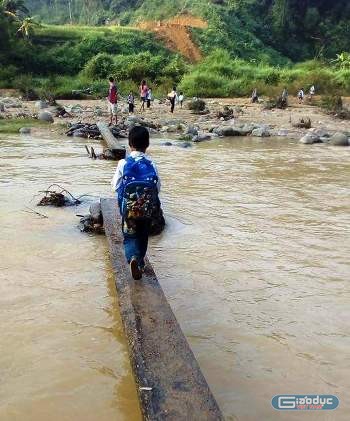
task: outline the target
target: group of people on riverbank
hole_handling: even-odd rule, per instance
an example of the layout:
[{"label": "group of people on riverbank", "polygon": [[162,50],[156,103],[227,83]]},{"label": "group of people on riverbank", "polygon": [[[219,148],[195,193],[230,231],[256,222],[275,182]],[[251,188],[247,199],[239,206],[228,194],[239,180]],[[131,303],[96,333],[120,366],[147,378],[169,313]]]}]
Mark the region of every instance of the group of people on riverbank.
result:
[{"label": "group of people on riverbank", "polygon": [[[109,88],[107,97],[108,107],[110,115],[110,125],[112,125],[114,120],[117,125],[118,97],[118,90],[113,77],[109,77]],[[142,80],[139,88],[140,102],[141,100],[140,112],[145,111],[145,107],[150,108],[152,103],[154,99],[152,88],[148,86],[146,80]],[[167,100],[170,106],[170,112],[174,113],[177,103],[182,109],[184,100],[184,96],[183,92],[177,93],[177,88],[174,86],[171,92],[167,96]],[[129,114],[133,114],[135,111],[135,97],[134,92],[130,91],[127,98],[128,108]]]},{"label": "group of people on riverbank", "polygon": [[[297,97],[299,104],[303,104],[305,97],[305,92],[304,88],[302,88],[297,92]],[[255,103],[259,101],[259,98],[257,88],[254,88],[254,89],[251,96],[251,103]],[[309,93],[308,97],[311,102],[316,92],[315,86],[313,85],[309,88]],[[288,91],[286,87],[285,87],[282,92],[281,97],[282,101],[283,101],[287,102],[288,98]]]}]

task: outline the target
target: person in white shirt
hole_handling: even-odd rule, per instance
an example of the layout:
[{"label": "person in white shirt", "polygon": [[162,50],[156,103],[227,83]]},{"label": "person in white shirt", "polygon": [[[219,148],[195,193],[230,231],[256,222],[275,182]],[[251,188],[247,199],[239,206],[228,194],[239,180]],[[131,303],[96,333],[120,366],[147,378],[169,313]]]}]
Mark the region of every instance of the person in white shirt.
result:
[{"label": "person in white shirt", "polygon": [[178,101],[180,105],[181,108],[183,108],[184,96],[183,92],[180,92],[179,96],[178,97]]},{"label": "person in white shirt", "polygon": [[310,101],[312,101],[315,94],[315,87],[313,84],[310,88],[309,93],[309,97]]},{"label": "person in white shirt", "polygon": [[304,99],[304,90],[303,88],[298,92],[298,96],[299,104],[303,103]]}]

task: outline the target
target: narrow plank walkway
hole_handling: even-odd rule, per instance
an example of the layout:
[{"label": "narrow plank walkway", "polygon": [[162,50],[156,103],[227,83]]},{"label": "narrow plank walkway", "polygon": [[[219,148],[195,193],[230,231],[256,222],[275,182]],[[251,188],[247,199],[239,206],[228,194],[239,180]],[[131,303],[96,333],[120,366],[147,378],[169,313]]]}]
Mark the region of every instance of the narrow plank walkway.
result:
[{"label": "narrow plank walkway", "polygon": [[129,348],[129,354],[137,386],[141,410],[145,420],[159,421],[163,420],[178,421],[187,420],[191,421],[222,420],[224,419],[184,335],[168,303],[151,265],[147,259],[146,271],[141,281],[132,281],[124,253],[120,219],[116,199],[101,199],[101,204],[106,234],[108,240],[111,260],[116,276],[116,285],[120,309]]}]

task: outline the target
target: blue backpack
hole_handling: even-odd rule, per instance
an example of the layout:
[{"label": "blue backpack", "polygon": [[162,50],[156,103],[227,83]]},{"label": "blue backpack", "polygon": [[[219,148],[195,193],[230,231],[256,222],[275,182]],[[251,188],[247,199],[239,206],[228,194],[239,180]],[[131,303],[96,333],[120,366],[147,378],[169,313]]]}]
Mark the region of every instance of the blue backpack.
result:
[{"label": "blue backpack", "polygon": [[123,229],[129,233],[133,233],[136,221],[147,221],[151,223],[159,214],[161,208],[157,189],[158,177],[155,169],[151,161],[145,157],[136,160],[130,156],[126,160],[123,172],[123,178],[122,183],[118,191],[118,200],[123,222]]}]

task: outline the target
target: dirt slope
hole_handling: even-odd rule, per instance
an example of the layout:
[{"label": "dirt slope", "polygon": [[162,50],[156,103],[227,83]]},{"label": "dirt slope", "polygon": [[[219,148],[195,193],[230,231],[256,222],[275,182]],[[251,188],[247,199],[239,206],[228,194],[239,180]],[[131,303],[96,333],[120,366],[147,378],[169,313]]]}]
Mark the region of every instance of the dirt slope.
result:
[{"label": "dirt slope", "polygon": [[207,23],[201,19],[201,18],[186,14],[187,15],[180,15],[165,21],[154,21],[142,22],[139,26],[140,29],[148,30],[154,32],[161,39],[165,42],[169,49],[179,52],[189,60],[192,62],[197,62],[201,60],[202,54],[199,48],[193,41],[191,32],[191,28],[207,28]]}]

